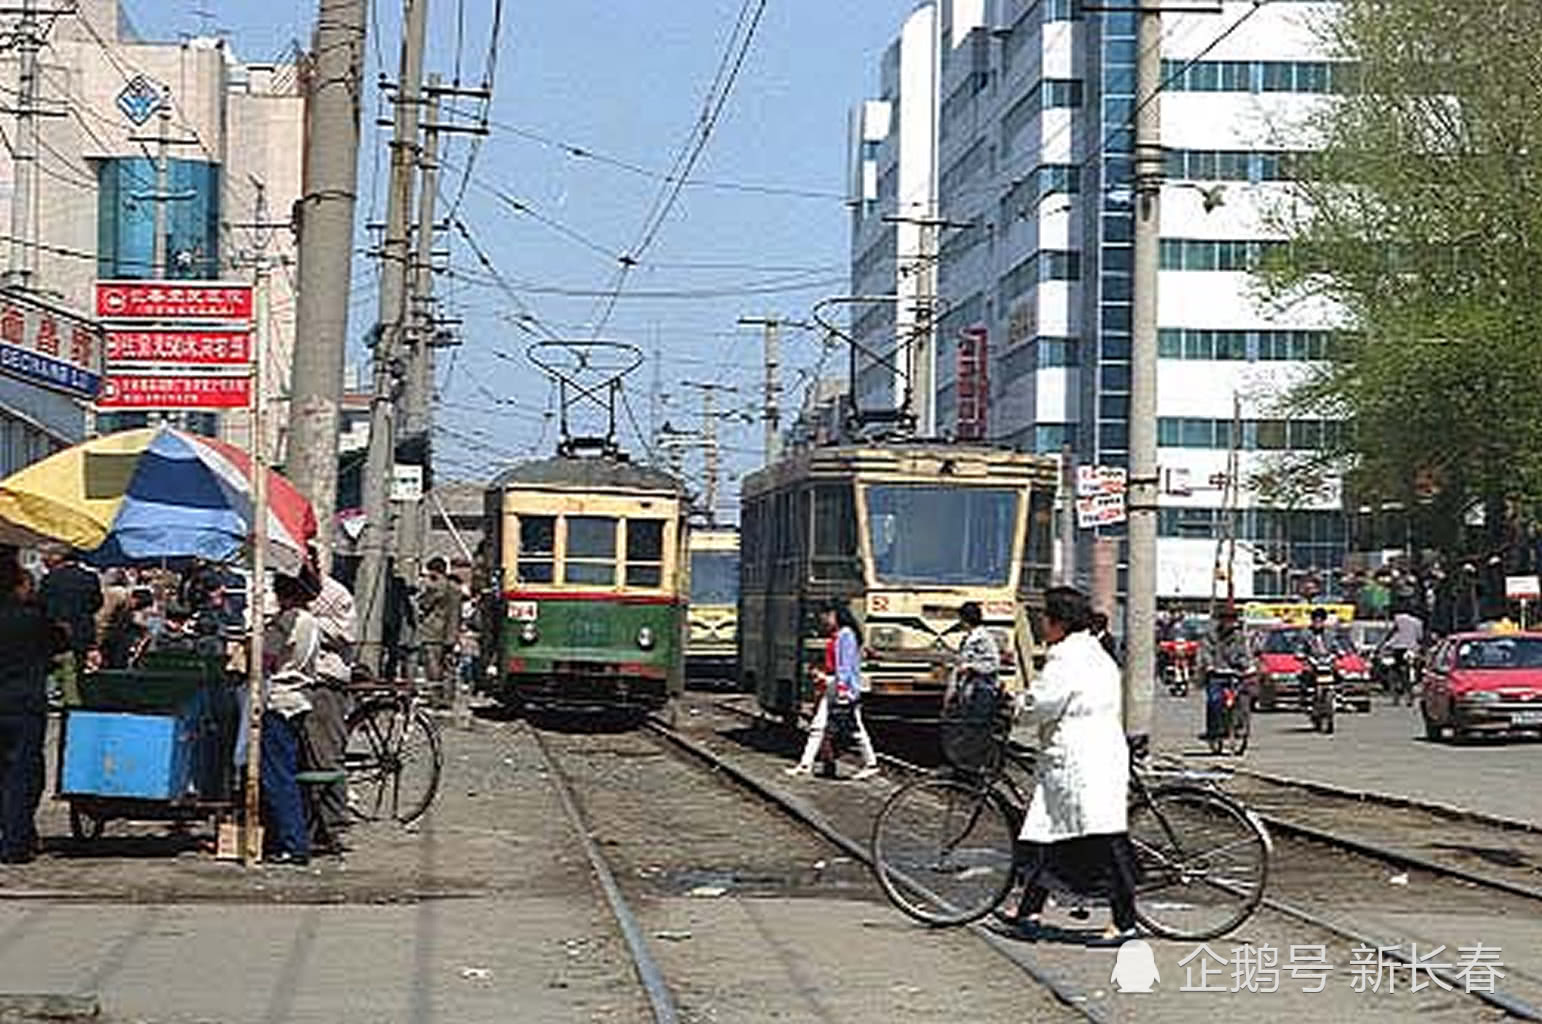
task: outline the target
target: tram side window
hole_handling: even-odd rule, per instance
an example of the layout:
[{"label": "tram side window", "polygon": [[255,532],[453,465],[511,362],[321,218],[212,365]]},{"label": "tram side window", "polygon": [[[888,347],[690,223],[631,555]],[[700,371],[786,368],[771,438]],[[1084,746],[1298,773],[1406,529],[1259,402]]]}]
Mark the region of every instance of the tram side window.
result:
[{"label": "tram side window", "polygon": [[790,490],[777,493],[774,499],[774,512],[775,518],[773,587],[790,587],[796,585],[801,551],[797,514],[796,494]]},{"label": "tram side window", "polygon": [[848,580],[860,577],[856,516],[852,488],[849,484],[819,485],[814,491],[814,530],[812,576],[819,580]]},{"label": "tram side window", "polygon": [[632,587],[657,587],[662,586],[664,521],[659,519],[627,519],[626,565],[626,585]]},{"label": "tram side window", "polygon": [[1049,587],[1052,573],[1054,525],[1053,492],[1043,488],[1034,488],[1030,494],[1025,563],[1025,574],[1024,585],[1032,590],[1041,591]]},{"label": "tram side window", "polygon": [[519,550],[517,568],[518,583],[550,584],[554,582],[556,518],[552,516],[532,516],[520,515],[519,520]]},{"label": "tram side window", "polygon": [[570,584],[614,585],[616,577],[617,520],[612,517],[570,516],[567,520],[567,542],[563,581]]},{"label": "tram side window", "polygon": [[761,580],[760,569],[764,548],[761,525],[761,514],[762,502],[758,499],[751,499],[744,503],[741,515],[743,557],[740,568],[742,586],[748,587],[758,586]]}]

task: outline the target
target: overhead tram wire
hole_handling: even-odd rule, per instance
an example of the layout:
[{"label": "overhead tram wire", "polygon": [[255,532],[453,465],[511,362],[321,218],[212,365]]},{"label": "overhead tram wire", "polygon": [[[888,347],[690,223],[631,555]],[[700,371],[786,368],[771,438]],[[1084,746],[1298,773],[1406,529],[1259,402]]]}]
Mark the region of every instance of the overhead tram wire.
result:
[{"label": "overhead tram wire", "polygon": [[[575,159],[589,160],[639,176],[671,184],[678,180],[674,175],[643,166],[581,145],[555,139],[529,128],[490,118],[487,123],[490,127],[547,147],[558,150]],[[691,179],[683,182],[684,187],[754,193],[811,199],[837,201],[844,204],[849,198],[846,194],[834,191],[759,183],[726,181],[717,179]],[[466,116],[472,116],[466,111],[457,111]]]},{"label": "overhead tram wire", "polygon": [[[719,87],[715,94],[709,94],[703,119],[683,162],[677,161],[678,172],[671,170],[676,180],[664,187],[644,223],[639,240],[623,258],[612,290],[603,303],[603,310],[595,321],[594,338],[602,333],[612,314],[631,267],[640,259],[652,243],[678,199],[684,184],[706,146],[736,81],[765,10],[767,0],[747,0],[735,25],[736,34],[741,25],[745,26],[741,37],[730,37],[725,54],[732,53],[736,42],[739,46],[725,74],[721,71],[714,79],[714,85]],[[755,3],[754,11],[746,25],[743,14],[751,1]]]}]

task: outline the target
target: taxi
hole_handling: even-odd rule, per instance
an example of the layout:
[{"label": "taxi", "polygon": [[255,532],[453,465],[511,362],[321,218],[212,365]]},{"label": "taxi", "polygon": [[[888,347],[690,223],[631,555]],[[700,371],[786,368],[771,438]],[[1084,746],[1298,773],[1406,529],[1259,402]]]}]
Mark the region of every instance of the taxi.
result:
[{"label": "taxi", "polygon": [[1428,739],[1458,741],[1472,735],[1542,730],[1542,633],[1493,631],[1455,634],[1442,640],[1434,649],[1423,673],[1420,707]]}]

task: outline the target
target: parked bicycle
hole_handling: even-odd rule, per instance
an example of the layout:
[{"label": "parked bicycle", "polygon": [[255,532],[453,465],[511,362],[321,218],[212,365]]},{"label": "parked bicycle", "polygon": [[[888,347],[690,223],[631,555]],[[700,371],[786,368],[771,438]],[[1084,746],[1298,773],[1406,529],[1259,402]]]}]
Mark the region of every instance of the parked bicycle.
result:
[{"label": "parked bicycle", "polygon": [[403,825],[414,822],[425,813],[437,794],[443,762],[440,731],[433,717],[424,710],[423,702],[411,685],[372,684],[357,688],[358,703],[347,719],[348,734],[344,755],[350,813],[367,822],[389,818]]},{"label": "parked bicycle", "polygon": [[[892,793],[876,818],[871,841],[872,860],[879,883],[889,900],[910,917],[931,926],[958,926],[980,919],[999,907],[1021,879],[1014,848],[1034,778],[1034,751],[1002,737],[986,764],[973,768],[956,768],[911,781]],[[1129,835],[1135,854],[1137,920],[1152,934],[1177,940],[1203,942],[1233,931],[1257,911],[1267,879],[1273,843],[1261,822],[1245,807],[1207,782],[1179,773],[1158,773],[1137,756],[1133,759],[1129,790]],[[1107,894],[1057,886],[1063,898],[1084,902]]]}]

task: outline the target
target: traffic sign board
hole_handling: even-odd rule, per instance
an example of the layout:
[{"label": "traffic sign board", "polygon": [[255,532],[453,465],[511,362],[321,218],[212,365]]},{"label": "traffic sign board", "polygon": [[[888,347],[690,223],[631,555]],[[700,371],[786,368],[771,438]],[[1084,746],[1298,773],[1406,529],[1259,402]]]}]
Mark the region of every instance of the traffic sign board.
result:
[{"label": "traffic sign board", "polygon": [[1087,497],[1079,497],[1076,501],[1077,520],[1079,528],[1090,528],[1120,524],[1126,521],[1125,495],[1121,493],[1108,493]]},{"label": "traffic sign board", "polygon": [[1125,469],[1120,467],[1092,466],[1077,466],[1076,492],[1078,497],[1084,498],[1110,494],[1122,494],[1126,491],[1127,474]]},{"label": "traffic sign board", "polygon": [[1506,598],[1512,600],[1537,600],[1542,597],[1542,582],[1537,575],[1518,575],[1514,576],[1506,576]]}]

